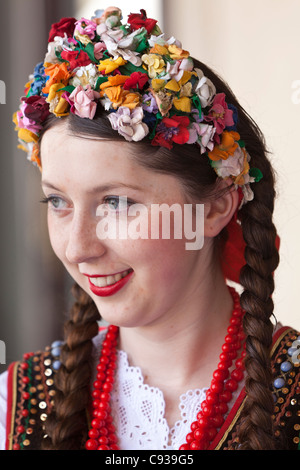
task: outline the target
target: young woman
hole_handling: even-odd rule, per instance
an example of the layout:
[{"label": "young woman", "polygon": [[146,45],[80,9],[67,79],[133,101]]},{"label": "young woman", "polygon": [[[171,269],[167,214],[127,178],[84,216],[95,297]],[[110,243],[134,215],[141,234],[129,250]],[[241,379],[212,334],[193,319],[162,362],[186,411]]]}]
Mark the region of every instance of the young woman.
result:
[{"label": "young woman", "polygon": [[[52,27],[45,61],[37,66],[14,118],[22,146],[41,171],[41,182],[48,208],[48,221],[51,244],[56,254],[73,278],[75,302],[65,327],[65,339],[40,352],[25,354],[22,361],[12,364],[1,378],[1,441],[6,449],[85,449],[92,450],[167,449],[194,450],[217,449],[298,449],[300,427],[298,346],[300,338],[296,330],[272,324],[274,275],[278,262],[278,239],[272,219],[275,194],[273,174],[260,131],[239,104],[228,86],[206,66],[190,56],[174,38],[168,40],[144,11],[129,16],[127,25],[122,24],[120,9],[110,8],[89,19],[64,18]],[[163,215],[174,206],[181,217],[174,217],[163,237],[164,221],[153,214],[158,207],[164,208]],[[203,239],[196,248],[186,248],[191,239],[187,224],[197,228],[193,233]],[[179,222],[185,222],[182,236],[175,235]],[[230,281],[241,284],[241,296],[234,290]],[[98,329],[101,317],[109,326]]]}]

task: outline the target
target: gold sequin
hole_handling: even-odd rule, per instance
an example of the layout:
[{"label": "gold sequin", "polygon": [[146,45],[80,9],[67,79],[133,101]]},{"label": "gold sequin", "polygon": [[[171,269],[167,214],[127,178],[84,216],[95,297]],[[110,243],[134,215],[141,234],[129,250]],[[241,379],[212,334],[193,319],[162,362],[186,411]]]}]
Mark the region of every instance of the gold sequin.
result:
[{"label": "gold sequin", "polygon": [[48,377],[52,375],[52,370],[49,368],[44,371],[46,372],[44,372],[47,377]]},{"label": "gold sequin", "polygon": [[30,444],[30,440],[29,439],[25,439],[23,442],[24,447],[25,446],[29,446]]},{"label": "gold sequin", "polygon": [[47,386],[52,386],[54,382],[55,381],[51,378],[49,379],[47,379],[46,382]]},{"label": "gold sequin", "polygon": [[45,401],[41,401],[39,404],[39,408],[41,409],[45,409],[47,406],[46,402]]},{"label": "gold sequin", "polygon": [[31,428],[27,428],[26,433],[26,434],[31,435],[33,433],[33,429]]},{"label": "gold sequin", "polygon": [[291,401],[291,405],[293,405],[293,406],[297,404],[297,400],[296,399],[292,399]]},{"label": "gold sequin", "polygon": [[47,359],[44,361],[44,365],[48,367],[49,366],[51,365],[51,359]]},{"label": "gold sequin", "polygon": [[47,414],[46,413],[42,413],[40,416],[41,421],[46,421],[47,417]]},{"label": "gold sequin", "polygon": [[293,440],[293,441],[295,444],[299,444],[300,440],[300,438],[299,437],[295,437]]},{"label": "gold sequin", "polygon": [[298,431],[300,430],[300,424],[295,424],[294,427],[295,430]]}]

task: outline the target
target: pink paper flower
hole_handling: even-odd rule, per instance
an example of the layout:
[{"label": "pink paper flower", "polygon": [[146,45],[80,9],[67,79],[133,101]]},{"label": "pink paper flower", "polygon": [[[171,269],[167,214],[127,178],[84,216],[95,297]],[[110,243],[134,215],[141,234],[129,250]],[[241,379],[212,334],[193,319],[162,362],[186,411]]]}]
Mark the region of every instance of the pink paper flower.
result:
[{"label": "pink paper flower", "polygon": [[208,122],[213,122],[214,126],[216,129],[216,134],[222,134],[223,130],[228,126],[233,126],[234,124],[233,115],[233,111],[229,109],[225,100],[225,93],[218,93],[215,97],[209,112],[203,119]]},{"label": "pink paper flower", "polygon": [[95,32],[97,27],[97,25],[94,21],[83,18],[80,19],[80,20],[75,23],[75,30],[77,30],[79,34],[86,35],[92,40],[95,36]]},{"label": "pink paper flower", "polygon": [[70,95],[68,98],[69,102],[73,103],[73,106],[71,106],[71,112],[83,118],[93,119],[96,111],[97,105],[95,100],[100,98],[100,94],[92,89],[89,84],[85,89],[81,86],[76,87],[74,91]]},{"label": "pink paper flower", "polygon": [[103,53],[106,49],[106,44],[103,42],[99,42],[94,45],[94,55],[97,60],[101,60],[103,57]]}]

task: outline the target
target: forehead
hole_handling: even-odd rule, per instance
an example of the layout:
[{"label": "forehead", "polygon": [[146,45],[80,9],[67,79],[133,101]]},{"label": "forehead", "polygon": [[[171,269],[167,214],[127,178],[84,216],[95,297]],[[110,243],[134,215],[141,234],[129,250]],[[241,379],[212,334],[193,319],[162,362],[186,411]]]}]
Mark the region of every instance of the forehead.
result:
[{"label": "forehead", "polygon": [[137,163],[133,156],[134,143],[106,141],[101,139],[97,140],[72,135],[63,124],[47,130],[42,138],[41,147],[42,173],[42,181],[46,181],[64,190],[69,190],[75,187],[90,192],[90,187],[96,187],[117,181],[130,185],[136,184],[145,191],[151,191],[160,192],[163,199],[169,194],[178,193],[180,186],[178,179],[171,175],[160,174]]}]

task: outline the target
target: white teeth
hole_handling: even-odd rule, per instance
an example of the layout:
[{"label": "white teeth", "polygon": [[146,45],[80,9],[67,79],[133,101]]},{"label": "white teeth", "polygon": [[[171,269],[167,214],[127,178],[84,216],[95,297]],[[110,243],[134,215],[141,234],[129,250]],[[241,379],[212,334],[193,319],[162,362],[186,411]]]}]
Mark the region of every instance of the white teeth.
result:
[{"label": "white teeth", "polygon": [[96,286],[99,287],[104,287],[108,285],[111,285],[115,283],[128,274],[130,270],[124,271],[126,272],[115,274],[117,275],[112,275],[104,277],[96,277],[90,278],[91,283]]}]

